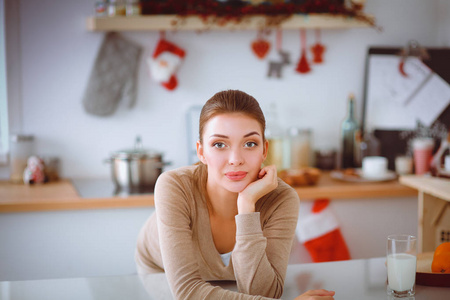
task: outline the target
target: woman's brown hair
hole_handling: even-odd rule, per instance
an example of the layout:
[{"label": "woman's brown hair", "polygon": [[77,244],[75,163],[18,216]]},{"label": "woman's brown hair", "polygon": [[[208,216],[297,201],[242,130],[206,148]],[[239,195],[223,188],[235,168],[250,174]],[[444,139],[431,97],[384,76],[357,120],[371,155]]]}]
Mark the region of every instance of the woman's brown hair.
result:
[{"label": "woman's brown hair", "polygon": [[203,143],[202,136],[206,124],[209,120],[217,115],[227,113],[242,113],[258,121],[261,127],[263,140],[265,140],[264,133],[266,124],[264,115],[256,99],[246,93],[239,90],[228,90],[219,92],[214,95],[206,102],[201,111],[199,122],[199,139],[201,143]]}]

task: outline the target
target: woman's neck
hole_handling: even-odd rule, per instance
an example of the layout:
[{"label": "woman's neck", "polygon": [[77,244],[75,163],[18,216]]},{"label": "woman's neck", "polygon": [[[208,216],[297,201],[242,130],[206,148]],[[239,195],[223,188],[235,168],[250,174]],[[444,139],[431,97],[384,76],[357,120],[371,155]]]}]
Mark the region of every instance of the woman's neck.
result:
[{"label": "woman's neck", "polygon": [[206,185],[206,189],[208,202],[208,206],[211,215],[225,219],[230,219],[234,220],[234,217],[238,214],[237,203],[238,193],[234,193],[226,190],[213,184],[208,180]]}]

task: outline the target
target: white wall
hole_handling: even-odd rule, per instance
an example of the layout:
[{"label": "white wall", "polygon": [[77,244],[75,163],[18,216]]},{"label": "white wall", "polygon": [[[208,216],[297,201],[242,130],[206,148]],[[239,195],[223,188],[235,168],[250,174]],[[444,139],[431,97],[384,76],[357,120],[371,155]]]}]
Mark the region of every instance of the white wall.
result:
[{"label": "white wall", "polygon": [[[225,89],[241,89],[255,96],[265,110],[272,101],[277,103],[282,126],[312,127],[316,147],[338,147],[339,123],[345,116],[346,103],[349,92],[356,93],[358,109],[361,108],[365,54],[369,46],[404,46],[411,38],[426,46],[448,43],[448,30],[437,21],[448,22],[448,10],[443,16],[437,5],[448,7],[443,1],[400,0],[396,1],[367,0],[365,12],[375,15],[382,32],[370,29],[326,30],[322,31],[322,41],[327,47],[323,66],[313,66],[313,72],[305,76],[294,72],[300,53],[299,30],[286,30],[283,34],[283,48],[291,53],[294,64],[285,69],[282,80],[266,78],[267,62],[258,60],[250,50],[250,43],[258,34],[254,31],[214,31],[201,33],[191,32],[168,33],[167,38],[187,50],[186,59],[178,74],[180,86],[171,93],[149,79],[143,58],[140,65],[138,100],[134,109],[121,108],[115,115],[104,119],[85,114],[82,104],[82,96],[97,52],[104,34],[88,32],[85,27],[85,18],[92,13],[94,0],[69,1],[51,0],[40,1],[20,0],[20,41],[16,43],[18,48],[8,63],[20,70],[17,93],[9,99],[19,98],[23,105],[10,102],[10,106],[21,108],[21,113],[14,109],[10,116],[11,130],[34,134],[37,140],[37,154],[59,156],[62,160],[62,175],[66,177],[109,177],[109,168],[101,162],[113,151],[132,146],[135,135],[142,134],[144,145],[164,153],[165,159],[172,162],[171,169],[189,163],[186,148],[185,113],[190,105],[203,103],[216,92]],[[148,56],[157,43],[159,32],[136,32],[123,34],[128,38],[142,45]],[[314,43],[314,32],[308,31],[308,44]],[[8,177],[4,167],[0,172],[0,177]],[[274,44],[274,33],[270,37]]]}]

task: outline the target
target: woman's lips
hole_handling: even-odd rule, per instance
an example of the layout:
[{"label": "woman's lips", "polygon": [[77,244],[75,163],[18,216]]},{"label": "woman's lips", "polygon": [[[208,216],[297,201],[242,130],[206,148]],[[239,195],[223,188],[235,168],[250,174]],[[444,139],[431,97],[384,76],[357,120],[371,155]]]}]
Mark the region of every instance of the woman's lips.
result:
[{"label": "woman's lips", "polygon": [[228,179],[233,180],[241,180],[245,178],[247,174],[247,172],[240,171],[238,172],[229,172],[225,173],[225,175]]}]

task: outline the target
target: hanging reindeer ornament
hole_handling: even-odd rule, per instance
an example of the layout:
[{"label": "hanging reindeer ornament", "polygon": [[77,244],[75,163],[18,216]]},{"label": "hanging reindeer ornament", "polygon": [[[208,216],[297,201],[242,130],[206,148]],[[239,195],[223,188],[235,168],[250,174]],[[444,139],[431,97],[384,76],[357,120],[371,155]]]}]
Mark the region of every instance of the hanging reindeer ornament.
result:
[{"label": "hanging reindeer ornament", "polygon": [[287,65],[291,64],[290,57],[290,53],[283,51],[281,46],[282,44],[282,30],[278,28],[276,35],[276,45],[277,51],[280,57],[280,60],[274,61],[276,60],[270,60],[268,70],[267,77],[271,77],[274,76],[278,78],[282,78],[282,68]]}]

